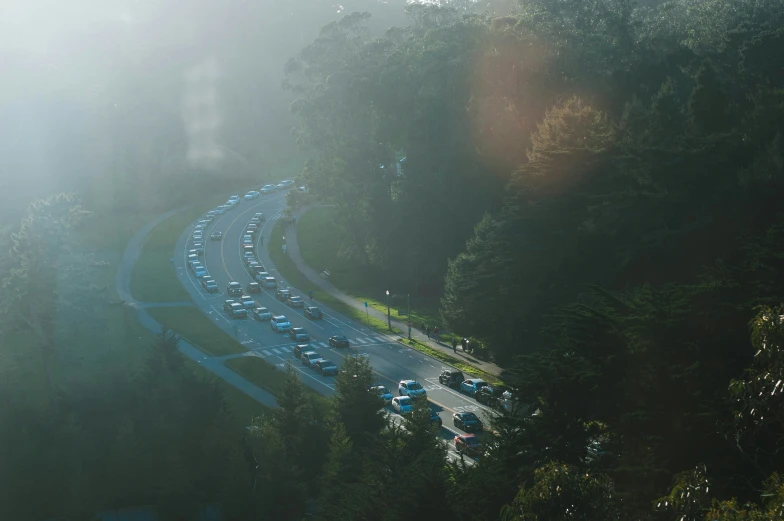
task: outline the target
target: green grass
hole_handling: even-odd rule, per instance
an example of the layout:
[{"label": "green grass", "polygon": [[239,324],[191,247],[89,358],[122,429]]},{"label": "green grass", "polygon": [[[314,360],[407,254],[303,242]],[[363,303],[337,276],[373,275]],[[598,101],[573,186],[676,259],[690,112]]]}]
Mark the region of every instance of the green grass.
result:
[{"label": "green grass", "polygon": [[181,307],[170,307],[148,308],[147,312],[157,321],[173,331],[193,345],[203,351],[214,356],[221,356],[242,353],[247,351],[244,347],[228,334],[212,322],[200,311],[194,307],[183,306]]},{"label": "green grass", "polygon": [[[226,360],[225,365],[259,387],[271,393],[276,396],[281,396],[285,377],[285,373],[279,370],[275,367],[261,358],[254,356],[248,356]],[[302,385],[305,392],[311,399],[322,400],[327,400],[327,398],[308,386]]]},{"label": "green grass", "polygon": [[[385,294],[386,289],[378,283],[386,277],[373,271],[352,266],[339,258],[340,231],[335,223],[337,208],[323,206],[312,208],[298,218],[297,233],[300,253],[305,263],[318,272],[326,270],[330,272],[330,282],[344,293],[368,304],[372,308],[386,314],[387,310]],[[430,325],[441,325],[442,321],[439,314],[437,301],[422,301],[415,296],[412,300],[411,318],[414,324],[418,325],[423,322]],[[405,322],[408,310],[408,303],[405,295],[396,295],[390,304],[392,317]]]},{"label": "green grass", "polygon": [[429,356],[456,368],[475,377],[483,379],[492,385],[502,384],[503,382],[497,376],[477,368],[461,359],[438,350],[434,349],[426,344],[413,339],[412,340],[404,339],[403,343]]},{"label": "green grass", "polygon": [[137,300],[144,302],[168,302],[187,301],[191,300],[189,295],[176,275],[171,259],[174,254],[174,246],[178,238],[185,228],[202,213],[200,208],[186,210],[172,216],[158,224],[150,233],[147,240],[133,269],[130,288],[133,295]]},{"label": "green grass", "polygon": [[[317,286],[311,283],[309,279],[295,266],[288,255],[282,252],[282,238],[284,233],[281,222],[277,222],[273,228],[269,242],[270,256],[275,266],[283,278],[291,285],[303,291],[313,291],[314,299],[342,314],[367,325],[383,333],[389,333],[387,322],[373,317],[369,317],[365,312],[352,307],[324,292]],[[400,333],[400,331],[393,328],[393,333]]]}]

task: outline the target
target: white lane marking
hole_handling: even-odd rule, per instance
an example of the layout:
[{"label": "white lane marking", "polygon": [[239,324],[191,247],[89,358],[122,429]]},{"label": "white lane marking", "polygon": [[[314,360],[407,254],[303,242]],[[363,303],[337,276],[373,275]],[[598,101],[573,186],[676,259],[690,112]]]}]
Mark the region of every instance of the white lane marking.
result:
[{"label": "white lane marking", "polygon": [[293,348],[284,346],[285,347],[281,347],[280,349],[285,352],[291,352]]},{"label": "white lane marking", "polygon": [[269,356],[270,356],[270,355],[269,351],[264,350],[260,352],[262,353],[264,357]]},{"label": "white lane marking", "polygon": [[271,351],[278,355],[279,355],[283,354],[278,349],[272,348]]},{"label": "white lane marking", "polygon": [[319,342],[318,345],[322,347],[327,348],[328,346],[329,345],[323,342]]},{"label": "white lane marking", "polygon": [[359,337],[355,339],[355,341],[361,344],[363,344],[368,343],[366,342],[368,341],[363,339]]},{"label": "white lane marking", "polygon": [[375,337],[376,340],[382,343],[386,343],[389,342],[388,340],[383,337]]},{"label": "white lane marking", "polygon": [[224,316],[222,312],[217,309],[214,305],[209,306],[214,310],[217,315],[225,320],[230,323],[232,323],[231,322],[228,318]]}]

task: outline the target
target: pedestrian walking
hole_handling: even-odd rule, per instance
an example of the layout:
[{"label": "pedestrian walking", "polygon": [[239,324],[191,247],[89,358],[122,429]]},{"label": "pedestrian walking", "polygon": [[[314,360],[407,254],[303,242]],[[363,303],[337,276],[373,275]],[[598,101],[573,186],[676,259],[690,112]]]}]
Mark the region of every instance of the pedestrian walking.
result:
[{"label": "pedestrian walking", "polygon": [[425,331],[428,339],[429,341],[430,337],[431,330],[429,326],[426,326]]},{"label": "pedestrian walking", "polygon": [[457,341],[456,338],[453,337],[452,342],[453,352],[456,354]]},{"label": "pedestrian walking", "polygon": [[423,332],[425,332],[426,326],[423,320],[421,323],[420,330]]},{"label": "pedestrian walking", "polygon": [[436,341],[437,343],[440,339],[439,334],[439,329],[436,325],[433,330],[433,334],[434,338]]},{"label": "pedestrian walking", "polygon": [[466,338],[464,337],[463,336],[461,343],[463,352],[466,352],[467,344],[468,342]]}]

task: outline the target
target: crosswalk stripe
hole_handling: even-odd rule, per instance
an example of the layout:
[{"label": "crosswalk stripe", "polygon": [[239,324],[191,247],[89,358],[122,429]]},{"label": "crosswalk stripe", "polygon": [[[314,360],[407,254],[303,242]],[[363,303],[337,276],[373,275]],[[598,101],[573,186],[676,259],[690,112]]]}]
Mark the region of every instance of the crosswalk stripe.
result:
[{"label": "crosswalk stripe", "polygon": [[286,346],[280,348],[280,349],[285,352],[291,352],[292,349],[289,347],[284,347]]},{"label": "crosswalk stripe", "polygon": [[357,342],[363,344],[367,343],[367,340],[359,337],[354,340]]},{"label": "crosswalk stripe", "polygon": [[270,350],[276,354],[280,355],[281,353],[281,352],[274,348],[273,348]]},{"label": "crosswalk stripe", "polygon": [[328,347],[328,345],[327,344],[323,342],[319,342],[318,345],[322,347]]},{"label": "crosswalk stripe", "polygon": [[265,351],[261,351],[261,352],[265,357],[270,355],[269,351],[263,350]]},{"label": "crosswalk stripe", "polygon": [[383,337],[375,337],[376,340],[380,342],[387,342],[387,339]]}]

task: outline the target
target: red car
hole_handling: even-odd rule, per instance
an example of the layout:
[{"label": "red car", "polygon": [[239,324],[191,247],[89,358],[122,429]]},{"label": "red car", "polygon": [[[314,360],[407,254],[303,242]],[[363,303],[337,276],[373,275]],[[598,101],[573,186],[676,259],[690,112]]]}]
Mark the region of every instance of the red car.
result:
[{"label": "red car", "polygon": [[466,454],[470,456],[480,456],[482,453],[482,443],[474,434],[463,434],[461,435],[455,436],[454,441],[456,452]]}]

